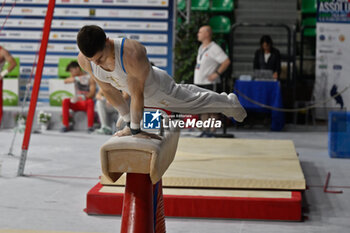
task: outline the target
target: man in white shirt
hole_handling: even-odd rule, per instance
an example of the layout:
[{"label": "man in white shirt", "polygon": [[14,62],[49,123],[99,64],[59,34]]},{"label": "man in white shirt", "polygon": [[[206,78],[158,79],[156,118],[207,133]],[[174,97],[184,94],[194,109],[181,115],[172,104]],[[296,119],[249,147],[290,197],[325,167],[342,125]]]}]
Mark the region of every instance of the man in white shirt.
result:
[{"label": "man in white shirt", "polygon": [[217,92],[221,91],[218,87],[221,82],[220,77],[228,67],[231,63],[229,58],[219,45],[212,41],[212,31],[210,26],[206,25],[200,28],[197,35],[198,39],[201,43],[201,45],[198,50],[198,53],[196,61],[196,65],[194,75],[194,84]]},{"label": "man in white shirt", "polygon": [[[221,81],[220,77],[225,71],[231,63],[229,58],[219,45],[212,41],[212,30],[210,26],[206,25],[200,28],[197,35],[198,40],[201,44],[198,50],[195,69],[194,74],[194,82],[197,86],[217,92],[222,92]],[[215,128],[210,128],[202,132],[201,137],[206,136],[211,137],[215,131]],[[201,119],[205,121],[209,118],[218,118],[218,114],[208,113],[210,114],[202,114]]]}]

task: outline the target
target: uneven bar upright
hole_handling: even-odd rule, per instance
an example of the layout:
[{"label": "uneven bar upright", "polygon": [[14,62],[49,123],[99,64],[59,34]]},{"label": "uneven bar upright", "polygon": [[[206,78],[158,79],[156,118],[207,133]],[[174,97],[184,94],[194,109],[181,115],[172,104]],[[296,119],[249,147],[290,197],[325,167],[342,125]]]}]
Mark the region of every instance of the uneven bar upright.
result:
[{"label": "uneven bar upright", "polygon": [[19,165],[17,175],[19,176],[23,176],[24,172],[25,165],[30,139],[35,111],[39,92],[42,74],[47,48],[51,26],[55,5],[55,0],[49,0],[48,6],[47,10],[43,29],[43,33],[39,53],[38,62],[35,75],[34,84],[32,90],[32,94],[31,96],[29,109],[26,123],[26,127],[22,144],[22,151]]}]

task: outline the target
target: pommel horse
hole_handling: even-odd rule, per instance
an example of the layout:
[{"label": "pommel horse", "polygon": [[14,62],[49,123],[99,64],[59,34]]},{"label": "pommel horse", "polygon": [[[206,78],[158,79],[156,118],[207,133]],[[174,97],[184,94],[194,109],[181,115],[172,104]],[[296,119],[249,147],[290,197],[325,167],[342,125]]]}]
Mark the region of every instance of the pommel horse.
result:
[{"label": "pommel horse", "polygon": [[130,136],[120,137],[115,136],[111,138],[100,149],[102,172],[106,179],[113,183],[118,180],[123,173],[127,173],[123,206],[121,228],[121,233],[165,233],[165,221],[163,205],[163,199],[161,178],[174,159],[177,147],[179,136],[179,129],[174,129],[166,131],[161,140],[153,139],[143,139]]}]

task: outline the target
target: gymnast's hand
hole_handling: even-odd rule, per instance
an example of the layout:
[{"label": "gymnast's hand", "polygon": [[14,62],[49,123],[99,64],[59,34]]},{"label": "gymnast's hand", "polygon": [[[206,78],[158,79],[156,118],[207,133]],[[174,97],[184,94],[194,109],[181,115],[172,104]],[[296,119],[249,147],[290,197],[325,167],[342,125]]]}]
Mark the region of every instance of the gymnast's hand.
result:
[{"label": "gymnast's hand", "polygon": [[131,134],[130,128],[127,126],[126,126],[121,130],[117,131],[114,135],[115,136],[120,136],[118,137],[125,136],[130,136]]},{"label": "gymnast's hand", "polygon": [[161,140],[161,137],[155,134],[146,132],[144,131],[142,131],[139,133],[132,136],[135,137],[149,139],[156,139]]},{"label": "gymnast's hand", "polygon": [[[132,135],[135,137],[149,139],[156,139],[161,140],[161,136],[160,138],[158,135],[150,133],[143,131],[141,131],[141,132],[135,135]],[[125,136],[129,136],[131,135],[131,131],[129,127],[127,126],[126,126],[121,130],[117,131],[114,135],[114,136],[118,136],[120,137]]]}]

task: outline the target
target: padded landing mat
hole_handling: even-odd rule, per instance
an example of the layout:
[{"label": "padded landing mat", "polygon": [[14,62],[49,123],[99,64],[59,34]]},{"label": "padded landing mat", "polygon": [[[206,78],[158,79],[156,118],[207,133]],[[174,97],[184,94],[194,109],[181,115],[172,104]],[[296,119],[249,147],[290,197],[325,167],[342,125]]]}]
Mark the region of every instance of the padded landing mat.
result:
[{"label": "padded landing mat", "polygon": [[[305,180],[293,142],[289,140],[268,140],[228,139],[210,138],[206,139],[200,138],[180,138],[178,148],[175,159],[163,177],[163,187],[170,187],[233,188],[256,189],[304,190],[306,186]],[[116,185],[125,185],[125,175],[113,184]],[[113,185],[102,176],[101,183],[107,185]]]}]

